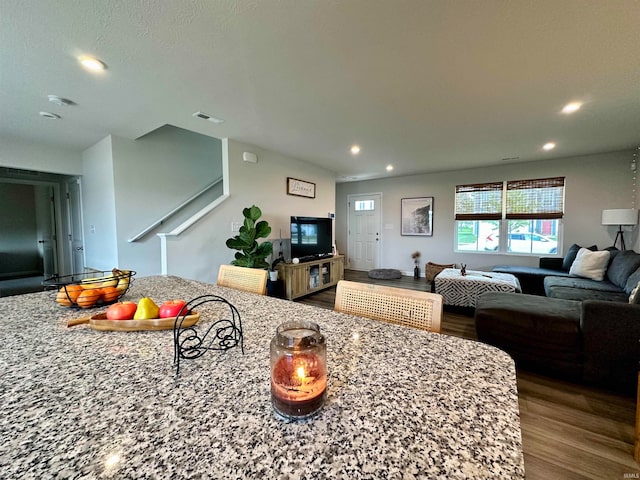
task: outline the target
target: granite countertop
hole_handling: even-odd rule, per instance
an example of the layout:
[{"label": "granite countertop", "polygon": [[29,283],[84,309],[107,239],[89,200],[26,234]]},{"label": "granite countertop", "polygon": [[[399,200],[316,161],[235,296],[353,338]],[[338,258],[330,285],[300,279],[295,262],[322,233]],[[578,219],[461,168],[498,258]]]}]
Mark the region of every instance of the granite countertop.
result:
[{"label": "granite countertop", "polygon": [[[175,277],[136,278],[124,299],[135,300],[148,295],[158,303],[174,298],[190,299],[203,294],[221,295],[237,307],[242,319],[245,354],[237,347],[222,353],[211,351],[196,360],[181,360],[179,375],[175,373],[172,331],[128,332],[101,332],[84,325],[66,328],[66,320],[95,313],[101,309],[77,310],[57,306],[50,291],[0,299],[2,353],[0,357],[0,478],[41,479],[148,478],[309,479],[524,478],[524,471],[514,363],[506,354],[490,346],[458,338],[363,319],[279,299],[254,295]],[[301,318],[318,323],[327,340],[329,383],[326,404],[315,418],[288,423],[275,417],[270,405],[269,342],[282,321]],[[199,329],[227,314],[226,305],[202,304]]]}]

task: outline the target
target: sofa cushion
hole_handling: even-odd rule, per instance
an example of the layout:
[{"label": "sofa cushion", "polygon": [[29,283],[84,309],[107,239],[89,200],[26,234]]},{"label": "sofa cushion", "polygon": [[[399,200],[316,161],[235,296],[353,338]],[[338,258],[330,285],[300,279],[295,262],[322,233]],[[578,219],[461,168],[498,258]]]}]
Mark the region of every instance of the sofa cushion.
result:
[{"label": "sofa cushion", "polygon": [[628,302],[629,296],[624,290],[607,281],[597,281],[584,278],[574,277],[546,277],[544,280],[545,293],[547,297],[579,301],[592,299],[595,300]]},{"label": "sofa cushion", "polygon": [[[578,252],[582,247],[574,243],[568,250],[564,258],[562,265],[562,270],[569,271],[576,257]],[[598,250],[596,245],[593,245],[585,248],[589,250],[594,251]]]},{"label": "sofa cushion", "polygon": [[603,281],[610,255],[608,251],[591,251],[585,248],[581,248],[578,253],[569,271],[570,275],[573,275],[587,278],[598,281]]},{"label": "sofa cushion", "polygon": [[626,288],[627,281],[630,275],[640,267],[640,255],[632,250],[624,250],[626,251],[621,251],[616,254],[608,268],[606,274],[609,281],[620,288]]}]

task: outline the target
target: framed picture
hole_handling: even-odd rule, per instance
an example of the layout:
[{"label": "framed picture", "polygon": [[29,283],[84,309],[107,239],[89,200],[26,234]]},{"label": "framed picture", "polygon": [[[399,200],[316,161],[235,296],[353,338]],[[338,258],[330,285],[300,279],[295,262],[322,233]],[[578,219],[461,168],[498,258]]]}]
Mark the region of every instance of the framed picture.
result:
[{"label": "framed picture", "polygon": [[434,197],[417,197],[415,198],[405,198],[401,199],[401,235],[426,236],[433,236],[433,209]]},{"label": "framed picture", "polygon": [[316,187],[315,183],[305,181],[289,177],[287,177],[287,194],[292,195],[306,197],[311,198],[315,198]]}]

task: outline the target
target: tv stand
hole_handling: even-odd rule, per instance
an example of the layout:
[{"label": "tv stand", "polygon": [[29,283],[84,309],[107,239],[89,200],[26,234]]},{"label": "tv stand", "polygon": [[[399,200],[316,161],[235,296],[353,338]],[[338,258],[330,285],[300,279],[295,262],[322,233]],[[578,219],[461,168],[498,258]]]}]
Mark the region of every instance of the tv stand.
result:
[{"label": "tv stand", "polygon": [[308,295],[333,286],[337,284],[339,280],[344,279],[344,255],[339,255],[315,260],[297,263],[280,263],[277,265],[278,271],[278,279],[284,281],[285,297],[289,300]]}]

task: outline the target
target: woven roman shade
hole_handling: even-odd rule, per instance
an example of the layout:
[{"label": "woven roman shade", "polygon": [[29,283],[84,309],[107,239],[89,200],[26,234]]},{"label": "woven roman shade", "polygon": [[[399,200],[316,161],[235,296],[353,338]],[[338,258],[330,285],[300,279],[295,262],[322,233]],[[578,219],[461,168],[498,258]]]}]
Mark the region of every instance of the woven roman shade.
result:
[{"label": "woven roman shade", "polygon": [[507,181],[506,211],[505,219],[558,219],[563,217],[564,205],[564,183],[565,177],[550,178],[527,180]]},{"label": "woven roman shade", "polygon": [[503,182],[493,182],[480,184],[460,185],[456,185],[455,204],[455,220],[500,220],[502,217],[502,198]]}]

